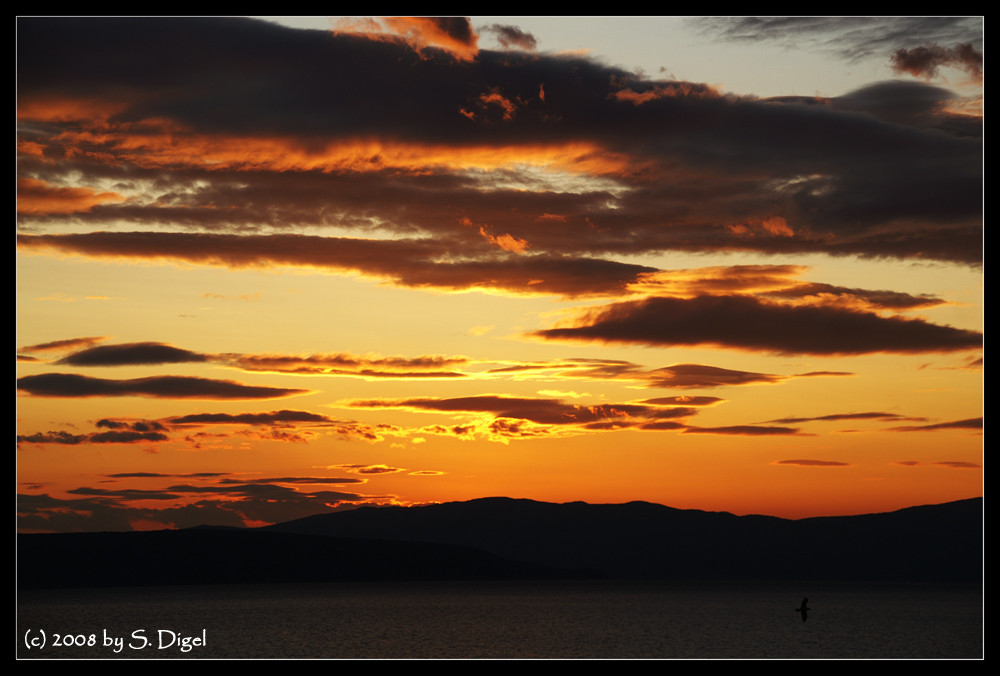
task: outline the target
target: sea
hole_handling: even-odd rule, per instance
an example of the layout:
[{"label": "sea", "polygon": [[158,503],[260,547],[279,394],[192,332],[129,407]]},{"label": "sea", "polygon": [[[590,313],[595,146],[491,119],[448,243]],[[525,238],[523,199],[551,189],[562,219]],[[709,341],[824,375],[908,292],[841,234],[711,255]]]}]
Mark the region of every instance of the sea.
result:
[{"label": "sea", "polygon": [[[519,582],[419,582],[150,587],[19,591],[17,601],[18,659],[281,659],[396,660],[509,660],[984,659],[983,592],[980,586],[811,584],[695,584],[607,581]],[[805,596],[810,610],[805,621],[797,610]]]}]

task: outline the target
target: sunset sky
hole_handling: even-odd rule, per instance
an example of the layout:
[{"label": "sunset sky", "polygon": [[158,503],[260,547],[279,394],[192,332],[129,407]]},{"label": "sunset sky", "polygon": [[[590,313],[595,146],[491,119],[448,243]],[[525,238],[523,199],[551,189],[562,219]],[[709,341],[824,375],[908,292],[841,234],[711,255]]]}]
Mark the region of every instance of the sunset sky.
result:
[{"label": "sunset sky", "polygon": [[17,480],[19,527],[25,531],[135,530],[208,524],[259,526],[360,504],[422,504],[495,496],[598,503],[644,500],[681,508],[800,517],[876,512],[983,495],[983,18],[661,18],[483,17],[463,18],[263,17],[259,18],[18,18],[17,23]]}]

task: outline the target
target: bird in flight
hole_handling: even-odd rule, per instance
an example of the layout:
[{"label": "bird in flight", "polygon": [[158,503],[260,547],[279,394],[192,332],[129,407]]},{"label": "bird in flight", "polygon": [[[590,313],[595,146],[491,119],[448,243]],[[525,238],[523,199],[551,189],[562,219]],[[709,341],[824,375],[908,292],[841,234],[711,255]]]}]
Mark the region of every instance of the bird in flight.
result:
[{"label": "bird in flight", "polygon": [[807,607],[808,599],[804,597],[799,608],[795,609],[795,611],[800,613],[802,617],[802,621],[805,622],[807,618],[807,613],[811,609]]}]

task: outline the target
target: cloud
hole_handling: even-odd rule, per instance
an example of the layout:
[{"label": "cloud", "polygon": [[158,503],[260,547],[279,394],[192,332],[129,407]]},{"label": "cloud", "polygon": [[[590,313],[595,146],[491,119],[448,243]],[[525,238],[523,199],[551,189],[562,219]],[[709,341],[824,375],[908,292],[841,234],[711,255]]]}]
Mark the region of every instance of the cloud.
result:
[{"label": "cloud", "polygon": [[917,128],[934,129],[959,137],[982,139],[982,116],[961,113],[963,104],[955,99],[954,93],[944,88],[899,80],[875,83],[828,101],[830,106],[839,110],[866,114],[889,123],[905,125]]},{"label": "cloud", "polygon": [[192,427],[229,426],[253,427],[230,433],[204,433],[188,434],[182,439],[195,448],[201,448],[207,438],[217,443],[230,436],[289,443],[305,443],[319,431],[331,433],[348,440],[357,439],[372,442],[381,441],[386,434],[399,432],[391,425],[371,425],[354,421],[338,420],[305,411],[282,410],[273,412],[232,414],[220,413],[187,414],[157,421],[100,419],[95,426],[108,430],[83,434],[74,434],[63,431],[54,431],[17,436],[17,443],[77,445],[83,444],[128,443],[170,441],[169,432]]},{"label": "cloud", "polygon": [[16,439],[18,443],[26,442],[27,443],[49,444],[51,443],[73,445],[81,443],[87,439],[87,435],[77,435],[62,431],[55,431],[44,433],[38,433],[30,435],[18,435]]},{"label": "cloud", "polygon": [[983,19],[979,17],[841,17],[803,16],[799,17],[706,17],[688,20],[706,32],[717,35],[722,39],[740,42],[761,43],[771,41],[791,47],[833,52],[851,61],[869,58],[882,58],[896,49],[931,43],[948,43],[983,40]]},{"label": "cloud", "polygon": [[179,363],[204,362],[208,359],[203,355],[160,343],[144,342],[93,347],[73,353],[61,359],[56,363],[77,366],[107,366]]},{"label": "cloud", "polygon": [[528,51],[534,51],[537,47],[537,40],[531,33],[527,32],[516,26],[512,25],[491,24],[480,29],[482,33],[493,33],[500,46],[506,49],[516,48]]},{"label": "cloud", "polygon": [[166,431],[166,427],[158,421],[134,420],[123,420],[101,419],[96,422],[97,428],[106,428],[114,430],[129,430],[141,432],[154,431]]},{"label": "cloud", "polygon": [[778,299],[815,299],[819,304],[864,310],[906,310],[939,306],[946,302],[939,297],[928,294],[916,295],[888,290],[872,290],[844,287],[822,283],[815,282],[797,284],[781,289],[767,292],[766,296]]},{"label": "cloud", "polygon": [[644,400],[643,403],[654,405],[681,406],[710,406],[724,401],[723,399],[711,396],[701,396],[681,395],[679,396],[653,398]]},{"label": "cloud", "polygon": [[938,466],[953,469],[980,469],[983,465],[965,461],[945,461],[933,462],[911,461],[900,461],[893,464],[912,467],[921,466]]},{"label": "cloud", "polygon": [[783,381],[786,377],[770,374],[758,373],[728,369],[699,364],[678,364],[671,366],[657,369],[649,373],[650,387],[685,388],[697,388],[776,383]]},{"label": "cloud", "polygon": [[280,410],[278,411],[230,414],[226,413],[204,413],[175,416],[157,421],[100,419],[94,425],[107,430],[92,433],[74,434],[63,431],[18,435],[17,443],[78,445],[104,443],[132,443],[154,441],[170,441],[169,433],[194,427],[214,427],[233,426],[254,428],[222,433],[189,433],[182,439],[197,449],[208,439],[216,443],[233,435],[246,438],[293,443],[305,443],[318,432],[327,432],[348,440],[357,439],[372,442],[381,441],[387,433],[400,433],[398,429],[390,425],[372,425],[355,421],[339,420],[306,411]]},{"label": "cloud", "polygon": [[397,37],[421,54],[428,48],[436,48],[449,53],[461,60],[473,60],[478,54],[478,38],[468,18],[462,17],[380,17],[376,18],[347,18],[338,20],[334,28],[335,33],[363,36],[378,40],[390,36]]},{"label": "cloud", "polygon": [[[701,364],[677,364],[652,370],[628,361],[580,358],[542,362],[511,362],[482,372],[473,369],[457,370],[453,367],[477,367],[468,357],[431,355],[418,357],[367,355],[363,356],[341,353],[301,355],[287,354],[245,354],[235,353],[205,354],[154,342],[102,346],[75,352],[61,359],[59,363],[81,366],[182,362],[211,362],[251,372],[291,373],[299,375],[346,376],[370,379],[440,379],[508,377],[517,380],[539,378],[545,380],[558,379],[630,380],[652,388],[697,388],[780,383],[792,378],[838,375],[845,374],[826,372],[782,375],[733,370]],[[326,419],[311,413],[284,411],[266,414],[243,414],[244,422],[256,424],[279,424],[279,416],[313,416],[313,423]],[[239,422],[226,414],[205,414],[205,420]],[[177,425],[195,421],[192,415],[172,419]]]},{"label": "cloud", "polygon": [[82,346],[90,346],[107,339],[104,337],[85,337],[52,341],[34,345],[24,346],[18,350],[24,352],[61,351],[69,348],[78,348]]},{"label": "cloud", "polygon": [[843,467],[850,466],[850,463],[836,461],[832,461],[812,459],[793,459],[789,460],[783,460],[777,461],[777,464],[802,466],[805,467]]},{"label": "cloud", "polygon": [[[585,431],[611,431],[627,429],[650,431],[700,431],[683,421],[699,413],[695,406],[670,406],[626,403],[581,405],[568,403],[552,398],[513,397],[504,395],[476,395],[467,397],[442,398],[434,397],[346,401],[344,405],[357,408],[389,408],[467,416],[462,424],[450,426],[434,425],[421,428],[419,432],[456,437],[465,440],[479,437],[507,444],[510,439],[525,439],[578,434]],[[775,428],[762,433],[763,428],[738,432],[734,429],[715,433],[769,434],[782,433]]]},{"label": "cloud", "polygon": [[430,410],[442,412],[484,412],[493,414],[498,418],[522,419],[541,424],[577,424],[597,422],[612,419],[645,418],[673,418],[693,415],[696,411],[691,408],[665,408],[631,404],[598,404],[589,406],[565,403],[557,399],[512,397],[500,395],[478,395],[467,397],[445,398],[415,398],[395,400],[361,400],[350,402],[349,406],[361,408],[404,408],[416,410]]},{"label": "cloud", "polygon": [[392,467],[383,464],[373,465],[362,465],[354,464],[352,465],[335,465],[334,468],[341,469],[347,472],[365,475],[375,475],[393,473],[398,473],[406,471],[404,468]]},{"label": "cloud", "polygon": [[129,443],[153,441],[167,441],[169,438],[164,434],[160,432],[148,431],[122,430],[115,430],[94,434],[89,436],[88,443]]},{"label": "cloud", "polygon": [[426,356],[410,358],[404,357],[359,356],[341,353],[305,355],[251,354],[220,355],[217,360],[245,371],[259,371],[305,375],[338,375],[377,379],[382,378],[415,379],[432,378],[464,378],[467,374],[447,369],[468,364],[468,359],[460,357]]},{"label": "cloud", "polygon": [[546,329],[532,334],[546,339],[614,343],[635,343],[656,346],[706,346],[786,354],[853,355],[858,354],[940,352],[977,349],[982,346],[982,333],[933,324],[921,320],[879,316],[875,314],[830,307],[797,306],[764,302],[755,298],[740,296],[706,296],[690,299],[659,297],[618,303],[588,310],[571,326]]},{"label": "cloud", "polygon": [[169,491],[157,490],[135,489],[109,489],[86,487],[79,487],[81,488],[72,489],[65,491],[69,494],[107,498],[115,498],[133,500],[176,500],[181,496]]},{"label": "cloud", "polygon": [[983,418],[980,417],[964,419],[923,425],[903,426],[890,428],[890,431],[911,432],[946,430],[956,429],[961,430],[983,430]]},{"label": "cloud", "polygon": [[103,379],[73,374],[49,373],[22,377],[17,380],[17,389],[34,396],[49,397],[85,397],[138,396],[158,398],[197,399],[266,399],[286,397],[307,393],[307,390],[246,385],[232,381],[183,376],[157,376],[124,380]]},{"label": "cloud", "polygon": [[[169,418],[166,422],[172,426],[180,427],[197,426],[215,426],[244,425],[257,427],[258,431],[237,433],[243,435],[261,439],[297,442],[303,442],[307,439],[300,434],[283,431],[291,427],[305,427],[331,433],[348,440],[357,439],[370,442],[381,441],[385,435],[399,432],[398,428],[388,424],[372,425],[355,421],[338,420],[306,411],[282,410],[273,412],[229,414],[223,413],[212,413],[190,414]],[[192,435],[188,439],[197,446],[201,435]],[[211,436],[217,439],[218,435]]]},{"label": "cloud", "polygon": [[17,497],[18,528],[23,532],[80,532],[141,530],[143,525],[152,522],[155,527],[191,527],[206,524],[237,527],[245,526],[243,519],[221,502],[168,509],[153,509],[127,506],[107,497],[93,497],[66,499],[55,498],[46,494],[32,495],[20,493]]},{"label": "cloud", "polygon": [[227,473],[197,473],[171,474],[144,472],[125,472],[105,475],[112,479],[127,478],[169,478],[173,477],[194,478],[209,478],[222,476],[226,476]]},{"label": "cloud", "polygon": [[545,362],[514,363],[491,369],[487,373],[491,376],[505,375],[519,381],[536,377],[547,381],[553,378],[578,380],[583,379],[625,381],[633,381],[651,388],[702,388],[762,384],[777,384],[792,378],[849,375],[845,373],[831,372],[817,372],[789,375],[769,374],[729,369],[703,364],[677,364],[653,369],[649,369],[628,361],[578,358]]},{"label": "cloud", "polygon": [[309,424],[319,424],[332,422],[328,417],[305,411],[281,410],[276,412],[231,414],[221,413],[212,413],[190,414],[169,418],[168,422],[172,425],[207,425],[228,424],[255,425],[276,425],[304,423]]},{"label": "cloud", "polygon": [[65,187],[53,186],[40,179],[22,177],[17,179],[17,212],[24,214],[67,214],[90,210],[97,205],[108,202],[122,202],[126,199],[120,194],[110,192],[99,192],[92,189],[80,187]]},{"label": "cloud", "polygon": [[220,490],[225,491],[230,489],[221,487],[234,484],[241,486],[283,484],[306,484],[315,485],[338,484],[351,484],[362,483],[363,480],[351,478],[337,477],[317,477],[313,476],[305,477],[295,476],[291,477],[263,478],[252,479],[240,478],[223,478],[219,480]]},{"label": "cloud", "polygon": [[927,79],[935,77],[941,67],[953,66],[962,69],[978,81],[982,81],[983,55],[970,42],[950,48],[933,45],[898,49],[892,55],[892,66],[898,72],[904,72]]},{"label": "cloud", "polygon": [[[121,531],[169,528],[185,528],[207,525],[238,527],[268,525],[328,512],[346,506],[370,501],[369,497],[355,493],[315,489],[308,484],[360,484],[364,479],[327,477],[280,477],[245,481],[223,478],[224,483],[182,484],[153,489],[80,487],[66,491],[74,498],[60,499],[44,494],[18,494],[17,499],[18,528],[23,532]],[[173,503],[168,507],[154,508],[146,506],[150,500]],[[212,475],[183,475],[211,481]],[[144,478],[159,479],[169,475],[149,474]],[[125,473],[120,477],[136,477],[135,473]]]},{"label": "cloud", "polygon": [[375,355],[358,356],[345,353],[302,355],[274,354],[241,354],[237,353],[211,354],[200,353],[157,342],[144,342],[99,346],[71,353],[55,363],[86,367],[93,366],[154,365],[172,363],[196,363],[211,362],[253,372],[292,373],[299,375],[338,375],[368,378],[459,378],[467,374],[445,369],[466,364],[469,360],[463,357],[426,356],[414,357],[386,357]]},{"label": "cloud", "polygon": [[[368,240],[297,235],[228,235],[197,233],[165,233],[143,232],[125,233],[96,232],[67,235],[18,235],[18,245],[27,250],[51,250],[105,258],[176,261],[241,268],[265,267],[286,265],[318,268],[340,273],[357,272],[373,277],[387,279],[400,286],[462,290],[503,290],[532,295],[556,295],[567,296],[619,294],[656,268],[605,260],[546,255],[518,256],[488,252],[462,260],[444,261],[438,259],[442,251],[439,244],[422,240]],[[506,236],[502,248],[519,249],[517,241]]]},{"label": "cloud", "polygon": [[875,420],[881,422],[907,420],[922,420],[922,418],[915,418],[892,413],[880,412],[856,412],[858,413],[836,414],[829,414],[811,417],[788,417],[769,421],[773,423],[794,424],[806,422],[823,421],[868,420]]},{"label": "cloud", "polygon": [[738,436],[780,436],[795,435],[799,434],[799,430],[795,428],[772,426],[742,425],[731,425],[733,426],[699,427],[688,426],[684,428],[683,433],[688,434],[712,434]]},{"label": "cloud", "polygon": [[[107,228],[125,223],[151,231],[168,227],[245,233],[328,227],[368,234],[373,228],[410,239],[406,246],[423,248],[420,262],[444,262],[441,272],[458,288],[471,288],[467,274],[505,268],[486,255],[497,250],[464,220],[486,225],[496,241],[530,243],[531,263],[541,267],[604,256],[668,251],[802,253],[944,260],[979,266],[982,259],[982,143],[951,124],[955,116],[913,94],[901,105],[919,107],[921,125],[901,125],[836,106],[706,93],[704,84],[655,81],[582,58],[475,49],[475,35],[465,19],[392,19],[400,36],[436,36],[453,46],[449,54],[402,40],[290,29],[252,20],[193,18],[125,18],[73,19],[36,17],[18,19],[19,178],[72,188],[114,185],[128,200],[103,202],[81,212],[20,214],[19,225],[34,232],[65,225]],[[232,242],[204,239],[200,261],[232,264]],[[342,238],[324,249],[389,246]],[[867,93],[869,109],[893,99],[886,88]],[[405,267],[398,275],[386,269],[377,274],[418,286]],[[315,63],[352,63],[352,68],[303,69]],[[356,270],[342,255],[334,253],[333,265]],[[560,284],[534,272],[526,280],[545,279],[558,294]],[[159,239],[163,257],[172,256],[168,239]],[[869,19],[870,35],[877,36],[883,23]],[[262,253],[252,264],[272,261]]]}]

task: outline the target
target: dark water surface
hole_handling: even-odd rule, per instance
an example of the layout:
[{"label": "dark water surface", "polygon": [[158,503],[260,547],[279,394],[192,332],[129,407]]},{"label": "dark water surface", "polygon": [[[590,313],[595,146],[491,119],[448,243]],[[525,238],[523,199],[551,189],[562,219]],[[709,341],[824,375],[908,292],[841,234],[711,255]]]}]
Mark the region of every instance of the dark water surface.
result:
[{"label": "dark water surface", "polygon": [[[244,586],[202,586],[28,591],[19,593],[17,626],[19,658],[339,658],[343,659],[458,658],[983,658],[983,598],[981,588],[930,586],[768,585],[695,585],[616,582],[516,583],[392,583]],[[805,595],[812,610],[804,623],[795,610]]]}]

